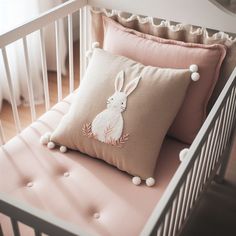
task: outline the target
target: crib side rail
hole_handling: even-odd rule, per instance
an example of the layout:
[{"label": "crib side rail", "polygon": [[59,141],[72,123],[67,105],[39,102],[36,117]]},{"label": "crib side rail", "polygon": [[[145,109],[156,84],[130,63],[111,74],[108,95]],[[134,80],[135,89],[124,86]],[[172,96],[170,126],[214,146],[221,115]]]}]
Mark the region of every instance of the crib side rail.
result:
[{"label": "crib side rail", "polygon": [[14,42],[35,31],[42,28],[48,24],[68,15],[76,11],[80,8],[81,8],[87,4],[87,0],[72,0],[65,2],[65,3],[53,8],[50,10],[42,14],[34,19],[32,19],[25,23],[16,27],[13,29],[7,32],[0,35],[0,48],[2,48],[11,43]]},{"label": "crib side rail", "polygon": [[232,137],[235,124],[236,110],[236,68],[235,68],[224,88],[198,134],[191,146],[184,160],[180,165],[167,188],[161,199],[158,203],[143,230],[141,234],[142,236],[153,235],[163,236],[178,235],[201,194],[214,177],[219,169],[224,159],[229,153],[229,148],[231,144]]},{"label": "crib side rail", "polygon": [[[30,227],[34,230],[34,236],[41,236],[43,233],[48,235],[67,236],[76,236],[80,235],[87,236],[91,235],[77,227],[62,220],[30,206],[26,204],[13,199],[6,195],[0,193],[0,208],[2,213],[10,217],[11,222],[13,230],[15,236],[21,236],[20,230],[19,223],[22,223]],[[1,223],[0,225],[0,235],[3,235],[3,232],[1,232]]]},{"label": "crib side rail", "polygon": [[[55,35],[56,59],[57,89],[58,101],[62,100],[62,74],[61,70],[62,64],[61,51],[60,24],[64,19],[68,24],[68,47],[69,69],[69,93],[73,92],[74,88],[74,72],[73,49],[73,27],[72,14],[80,11],[80,33],[83,37],[80,43],[81,51],[80,49],[81,71],[85,69],[85,49],[84,44],[88,34],[85,34],[87,21],[88,18],[86,13],[87,0],[71,0],[64,3],[13,29],[1,35],[0,36],[0,59],[2,59],[9,91],[9,95],[15,127],[17,134],[22,130],[22,125],[16,100],[16,96],[14,88],[14,79],[12,75],[14,69],[11,68],[8,50],[8,46],[13,43],[18,42],[22,44],[24,58],[23,58],[26,69],[26,76],[29,105],[32,123],[37,117],[35,99],[33,87],[32,64],[30,63],[29,44],[29,36],[33,33],[37,34],[38,45],[37,46],[40,50],[41,67],[45,108],[46,112],[50,107],[50,94],[48,81],[46,53],[44,35],[45,37],[45,30],[47,26],[53,24],[53,32],[50,32]],[[2,127],[2,122],[0,122],[0,140],[1,144],[5,143],[4,127]],[[80,78],[83,77],[81,73]]]}]

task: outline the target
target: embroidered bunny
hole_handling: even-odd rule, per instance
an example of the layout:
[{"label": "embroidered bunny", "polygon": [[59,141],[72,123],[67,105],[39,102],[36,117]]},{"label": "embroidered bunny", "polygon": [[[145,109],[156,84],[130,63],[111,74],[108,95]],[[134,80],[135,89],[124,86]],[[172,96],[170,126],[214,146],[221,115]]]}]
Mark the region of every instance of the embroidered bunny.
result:
[{"label": "embroidered bunny", "polygon": [[123,92],[121,92],[124,82],[124,71],[120,71],[116,77],[115,82],[115,92],[112,96],[107,99],[107,108],[100,113],[96,116],[91,124],[85,124],[83,128],[83,132],[86,136],[94,138],[102,142],[114,145],[124,144],[123,143],[128,140],[128,134],[122,136],[123,128],[124,123],[122,113],[126,109],[127,101],[128,96],[135,90],[141,78],[140,76],[128,83]]}]

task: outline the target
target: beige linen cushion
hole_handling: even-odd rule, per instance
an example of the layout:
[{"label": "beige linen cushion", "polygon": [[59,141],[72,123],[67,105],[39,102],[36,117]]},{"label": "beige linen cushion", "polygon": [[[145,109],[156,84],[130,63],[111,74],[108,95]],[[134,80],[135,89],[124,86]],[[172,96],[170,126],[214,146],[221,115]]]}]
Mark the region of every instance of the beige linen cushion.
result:
[{"label": "beige linen cushion", "polygon": [[86,72],[85,77],[82,81],[70,110],[62,119],[56,130],[52,133],[51,140],[57,144],[62,145],[89,155],[89,156],[99,158],[134,176],[140,176],[143,180],[153,176],[159,151],[167,131],[174,119],[184,99],[190,80],[191,72],[187,69],[161,69],[156,67],[146,66],[124,57],[111,54],[101,49],[95,49]]}]

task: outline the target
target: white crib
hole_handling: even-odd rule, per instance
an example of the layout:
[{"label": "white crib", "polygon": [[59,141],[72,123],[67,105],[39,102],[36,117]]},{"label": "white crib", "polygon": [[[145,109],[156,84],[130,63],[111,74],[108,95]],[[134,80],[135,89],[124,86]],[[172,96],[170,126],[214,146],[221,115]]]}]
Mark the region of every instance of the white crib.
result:
[{"label": "white crib", "polygon": [[[73,30],[72,14],[79,11],[80,15],[80,78],[82,79],[87,66],[86,51],[90,49],[91,41],[89,26],[91,22],[89,11],[90,6],[102,8],[113,9],[166,19],[176,22],[181,22],[236,34],[236,15],[225,10],[216,1],[200,1],[188,0],[172,1],[152,0],[148,1],[140,0],[134,2],[125,0],[116,1],[102,0],[70,0],[59,6],[20,26],[0,36],[0,46],[5,66],[11,97],[11,103],[17,132],[21,132],[21,125],[17,106],[15,100],[13,87],[6,49],[7,45],[19,39],[23,40],[24,49],[28,75],[28,89],[32,122],[36,120],[35,104],[33,98],[32,79],[30,73],[27,40],[27,35],[36,31],[40,31],[40,45],[42,64],[42,71],[45,99],[45,108],[47,112],[50,108],[49,91],[47,73],[44,40],[43,42],[44,27],[53,21],[55,25],[57,60],[57,70],[58,102],[62,100],[62,84],[60,56],[59,20],[67,17],[68,27],[69,69],[69,89],[71,94],[74,90]],[[216,176],[220,182],[224,175],[231,146],[235,123],[236,95],[236,68],[235,68],[198,134],[189,150],[187,160],[181,163],[160,200],[154,209],[141,234],[142,236],[149,235],[178,235],[209,184]],[[10,217],[15,236],[20,235],[18,224],[20,222],[33,228],[34,232],[37,236],[42,234],[67,236],[71,235],[89,235],[88,233],[69,222],[64,221],[38,209],[12,198],[4,193],[0,193],[0,212]],[[4,139],[3,127],[1,127],[0,137],[3,145]],[[3,234],[0,224],[0,236]]]}]

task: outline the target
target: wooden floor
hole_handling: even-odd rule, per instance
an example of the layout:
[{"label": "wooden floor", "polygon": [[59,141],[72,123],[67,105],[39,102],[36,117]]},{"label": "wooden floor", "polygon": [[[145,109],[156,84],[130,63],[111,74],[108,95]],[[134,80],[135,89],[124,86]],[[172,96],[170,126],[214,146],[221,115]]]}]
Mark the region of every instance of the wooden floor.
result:
[{"label": "wooden floor", "polygon": [[[5,136],[6,141],[15,136],[16,132],[12,111],[10,104],[4,100],[3,104],[2,109],[0,113],[0,120],[1,120]],[[57,101],[57,74],[54,72],[48,72],[49,89],[50,99],[50,106],[54,105]],[[21,124],[22,129],[27,127],[32,121],[31,120],[30,110],[29,106],[22,105],[18,107],[18,108]],[[75,43],[74,46],[74,78],[75,88],[78,87],[79,83],[79,43]],[[64,97],[69,93],[69,73],[67,73],[67,75],[62,77],[63,98]],[[41,105],[37,105],[36,108],[37,117],[41,116],[45,111],[45,105],[43,104]],[[67,61],[67,72],[69,71],[68,68],[68,58]]]}]

